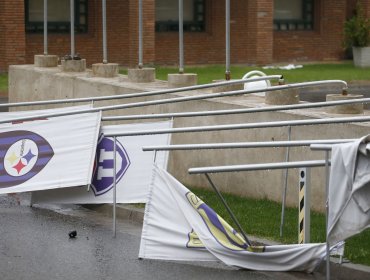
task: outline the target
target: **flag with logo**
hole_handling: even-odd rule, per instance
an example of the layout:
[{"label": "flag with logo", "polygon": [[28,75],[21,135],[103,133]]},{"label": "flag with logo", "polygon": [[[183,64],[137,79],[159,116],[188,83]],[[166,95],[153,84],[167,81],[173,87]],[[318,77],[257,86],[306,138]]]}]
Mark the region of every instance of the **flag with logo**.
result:
[{"label": "flag with logo", "polygon": [[8,123],[0,125],[0,143],[1,147],[0,154],[1,160],[0,183],[0,194],[41,190],[70,187],[86,184],[90,184],[93,167],[93,161],[95,154],[100,125],[101,113],[90,113],[43,119],[24,122]]},{"label": "flag with logo", "polygon": [[[119,133],[123,131],[134,131],[164,129],[172,127],[172,121],[162,121],[164,122],[141,123],[120,125],[104,126],[97,145],[96,158],[93,179],[88,192],[86,186],[83,187],[38,192],[32,194],[32,203],[54,203],[87,204],[112,203],[113,199],[114,153],[114,139],[109,137],[104,137],[104,133]],[[147,200],[149,188],[152,176],[154,152],[143,152],[141,147],[145,146],[168,145],[170,142],[170,134],[163,134],[161,135],[129,136],[130,137],[116,137],[116,199],[117,203],[145,203]],[[168,152],[161,151],[156,153],[155,160],[156,164],[162,168],[167,169]]]},{"label": "flag with logo", "polygon": [[326,244],[308,244],[265,246],[249,246],[241,235],[235,230],[210,207],[163,169],[156,167],[148,201],[146,205],[140,248],[139,257],[151,259],[182,260],[191,261],[214,260],[220,260],[228,265],[254,270],[275,271],[305,271],[310,272],[314,270],[325,255]]}]

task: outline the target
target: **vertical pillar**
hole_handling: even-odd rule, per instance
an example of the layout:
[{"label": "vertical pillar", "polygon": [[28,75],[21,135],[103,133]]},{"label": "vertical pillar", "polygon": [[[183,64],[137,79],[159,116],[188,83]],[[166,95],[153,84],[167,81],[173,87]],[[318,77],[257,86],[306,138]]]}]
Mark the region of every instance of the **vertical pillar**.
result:
[{"label": "vertical pillar", "polygon": [[252,63],[261,64],[267,64],[272,62],[273,58],[273,5],[274,1],[270,0],[249,0],[248,3],[248,8],[246,16],[248,17],[248,24],[246,32],[248,37],[248,44],[245,48],[250,50],[248,54]]},{"label": "vertical pillar", "polygon": [[[142,0],[142,5],[143,27],[142,34],[143,42],[145,42],[142,47],[143,56],[143,60],[147,64],[153,64],[155,61],[155,1],[151,0]],[[138,34],[139,30],[138,21],[139,23],[138,15],[139,17],[138,7],[139,9],[138,0],[129,0],[129,6],[128,4],[129,14],[129,28],[128,26],[129,34],[128,38],[129,42],[129,47],[128,52],[129,58],[128,62],[130,67],[134,67],[138,66],[138,60],[139,36]]]}]

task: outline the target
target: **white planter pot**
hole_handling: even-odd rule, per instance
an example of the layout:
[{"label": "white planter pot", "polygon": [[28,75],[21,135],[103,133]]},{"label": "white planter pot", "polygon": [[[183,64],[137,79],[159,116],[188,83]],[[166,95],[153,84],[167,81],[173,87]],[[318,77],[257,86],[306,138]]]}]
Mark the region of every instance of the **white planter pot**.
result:
[{"label": "white planter pot", "polygon": [[352,47],[353,53],[353,59],[355,67],[370,67],[370,47]]}]

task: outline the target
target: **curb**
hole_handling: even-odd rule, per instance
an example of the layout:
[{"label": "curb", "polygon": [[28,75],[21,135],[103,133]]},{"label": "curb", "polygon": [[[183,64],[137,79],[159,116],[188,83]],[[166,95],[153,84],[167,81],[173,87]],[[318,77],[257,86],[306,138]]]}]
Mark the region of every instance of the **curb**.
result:
[{"label": "curb", "polygon": [[[344,280],[352,279],[353,280],[357,280],[370,279],[370,267],[363,265],[349,263],[345,263],[339,264],[334,257],[331,261],[331,279]],[[134,205],[126,204],[117,204],[116,209],[116,215],[117,219],[133,222],[139,224],[143,223],[145,208],[139,208]],[[102,213],[103,215],[112,217],[113,213],[113,204],[106,204],[96,205],[91,204],[89,205],[83,205],[84,207],[97,212]],[[270,240],[259,238],[254,236],[250,236],[251,240],[255,241],[259,243],[271,245],[278,245],[279,243]],[[325,262],[322,262],[318,269],[316,273],[320,274],[320,276],[324,277],[326,272],[326,267]]]}]

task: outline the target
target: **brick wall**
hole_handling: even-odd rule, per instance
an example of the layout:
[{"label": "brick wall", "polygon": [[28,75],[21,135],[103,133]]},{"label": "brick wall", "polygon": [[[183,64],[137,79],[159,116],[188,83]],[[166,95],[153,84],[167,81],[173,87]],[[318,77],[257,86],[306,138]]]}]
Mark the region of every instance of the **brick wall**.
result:
[{"label": "brick wall", "polygon": [[[315,0],[316,8],[315,29],[311,31],[273,31],[273,0],[233,0],[231,4],[231,63],[266,64],[274,62],[338,60],[345,57],[342,45],[343,24],[356,0]],[[0,0],[0,71],[6,70],[9,64],[33,63],[33,55],[43,53],[43,34],[24,34],[24,0],[8,1]],[[138,0],[109,0],[107,4],[108,60],[123,65],[135,66],[138,62]],[[225,0],[206,0],[206,32],[195,33],[185,32],[184,36],[185,48],[185,65],[198,64],[225,64]],[[178,32],[155,32],[155,0],[143,0],[144,34],[144,64],[161,64],[178,65]],[[76,51],[91,64],[102,61],[102,33],[101,0],[89,0],[88,33],[84,34],[76,34]],[[61,56],[70,53],[70,34],[49,34],[49,53]],[[370,0],[360,0],[363,4],[367,13],[370,14]]]},{"label": "brick wall", "polygon": [[315,27],[313,31],[274,31],[274,46],[273,53],[274,61],[311,61],[315,60],[326,61],[338,60],[345,57],[342,43],[343,33],[343,25],[346,18],[346,10],[347,12],[346,0],[327,0],[323,1],[315,1],[317,11],[315,15],[321,15],[315,17]]},{"label": "brick wall", "polygon": [[[128,38],[128,25],[129,19],[128,14],[129,10],[128,8],[129,0],[112,0],[107,2],[107,39],[108,61],[125,65],[129,62],[126,52],[129,47]],[[103,58],[102,43],[102,16],[101,1],[97,0],[90,0],[88,8],[88,32],[84,34],[76,34],[75,38],[76,48],[76,53],[80,53],[81,57],[86,59],[89,65],[96,63],[102,62]],[[70,34],[58,34],[48,33],[48,53],[63,56],[70,53]],[[43,53],[43,34],[26,34],[27,56],[27,63],[33,63],[33,55]]]},{"label": "brick wall", "polygon": [[23,64],[25,61],[25,47],[24,24],[24,0],[19,0],[9,1],[1,0],[0,3],[0,31],[1,35],[0,40],[0,53],[1,57],[0,62],[0,71],[7,71],[8,65],[13,64]]}]

